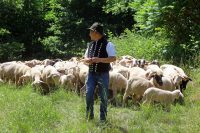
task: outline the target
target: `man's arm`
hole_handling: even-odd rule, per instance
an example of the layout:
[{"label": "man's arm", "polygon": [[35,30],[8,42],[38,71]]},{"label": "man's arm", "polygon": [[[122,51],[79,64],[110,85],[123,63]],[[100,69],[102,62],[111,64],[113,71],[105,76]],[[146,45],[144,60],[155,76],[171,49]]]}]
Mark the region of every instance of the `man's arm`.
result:
[{"label": "man's arm", "polygon": [[112,57],[102,58],[94,57],[90,60],[92,60],[92,63],[110,63],[116,61],[116,57],[114,56],[110,56]]},{"label": "man's arm", "polygon": [[84,64],[88,65],[93,63],[92,60],[92,58],[88,58],[86,57],[80,61],[84,62]]}]

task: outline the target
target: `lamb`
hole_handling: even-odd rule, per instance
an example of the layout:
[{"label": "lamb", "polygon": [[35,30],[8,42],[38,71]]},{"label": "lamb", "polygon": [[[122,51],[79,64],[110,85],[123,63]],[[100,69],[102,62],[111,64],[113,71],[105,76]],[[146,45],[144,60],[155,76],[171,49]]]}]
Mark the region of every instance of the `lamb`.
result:
[{"label": "lamb", "polygon": [[158,102],[162,104],[168,108],[169,109],[170,104],[171,104],[176,100],[174,99],[179,99],[181,97],[183,98],[184,97],[182,93],[181,94],[180,90],[176,90],[172,91],[162,90],[158,88],[152,87],[148,88],[144,93],[143,102],[143,104],[147,104],[155,102]]},{"label": "lamb", "polygon": [[153,87],[153,84],[148,80],[144,78],[138,77],[132,77],[132,78],[128,80],[128,84],[123,97],[123,103],[124,105],[127,101],[127,97],[130,96],[132,96],[132,99],[134,103],[137,101],[141,100],[142,97],[146,89],[151,88],[149,87]]}]

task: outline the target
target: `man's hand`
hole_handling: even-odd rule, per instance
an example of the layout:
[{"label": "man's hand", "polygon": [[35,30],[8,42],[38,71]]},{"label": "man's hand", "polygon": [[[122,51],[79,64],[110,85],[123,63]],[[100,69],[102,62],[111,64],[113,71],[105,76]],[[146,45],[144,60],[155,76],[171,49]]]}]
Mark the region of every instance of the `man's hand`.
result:
[{"label": "man's hand", "polygon": [[85,63],[90,64],[94,63],[92,62],[92,58],[85,58],[80,61],[83,61]]},{"label": "man's hand", "polygon": [[93,57],[92,60],[93,63],[97,63],[101,62],[101,58],[95,57]]}]

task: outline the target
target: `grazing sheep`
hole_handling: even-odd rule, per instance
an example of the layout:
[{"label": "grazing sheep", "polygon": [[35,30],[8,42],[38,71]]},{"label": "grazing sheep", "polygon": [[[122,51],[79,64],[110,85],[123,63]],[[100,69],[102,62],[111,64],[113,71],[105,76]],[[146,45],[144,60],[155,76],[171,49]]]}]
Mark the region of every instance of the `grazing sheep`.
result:
[{"label": "grazing sheep", "polygon": [[43,69],[42,76],[41,75],[43,82],[44,80],[45,84],[46,82],[49,87],[50,88],[60,85],[59,84],[60,75],[61,75],[53,66],[49,65],[47,66]]},{"label": "grazing sheep", "polygon": [[[168,77],[164,77],[166,76],[162,77],[161,76],[161,80],[162,80],[160,85],[158,81],[156,81],[156,78],[152,78],[150,81],[152,82],[154,86],[163,90],[167,90],[172,91],[176,89],[176,85],[172,79]],[[180,78],[179,80],[181,80]]]},{"label": "grazing sheep", "polygon": [[42,64],[45,66],[51,65],[52,67],[55,63],[55,61],[50,59],[46,59],[42,61]]},{"label": "grazing sheep", "polygon": [[18,64],[17,62],[16,67],[14,71],[15,81],[15,83],[18,87],[19,83],[18,85],[21,76],[23,76],[23,75],[31,70],[31,67],[28,66],[24,64]]},{"label": "grazing sheep", "polygon": [[113,68],[113,70],[111,71],[116,72],[121,74],[127,79],[128,79],[130,74],[130,70],[129,72],[130,69],[126,67],[119,65],[114,65]]},{"label": "grazing sheep", "polygon": [[116,101],[117,92],[120,92],[123,96],[123,94],[125,91],[127,84],[128,81],[127,80],[122,74],[115,72],[110,72],[109,75],[109,91],[110,89],[113,93],[113,97],[111,99],[113,102],[117,102]]},{"label": "grazing sheep", "polygon": [[138,77],[132,77],[132,78],[128,80],[128,84],[123,97],[123,103],[124,105],[127,101],[127,97],[129,96],[133,96],[132,97],[133,102],[141,100],[142,97],[146,89],[151,88],[149,87],[153,87],[153,84],[148,80],[144,78]]},{"label": "grazing sheep", "polygon": [[74,81],[75,77],[73,74],[69,74],[67,75],[63,75],[60,77],[60,81],[59,81],[61,85],[65,88],[67,87],[69,90],[73,90],[75,87],[75,85],[73,81]]},{"label": "grazing sheep", "polygon": [[32,68],[33,67],[37,65],[41,65],[42,63],[42,61],[34,59],[32,60],[23,62],[26,63],[24,64]]},{"label": "grazing sheep", "polygon": [[[129,79],[131,79],[132,77],[142,77],[142,78],[147,78],[147,75],[149,75],[149,72],[147,72],[143,69],[139,67],[133,67],[129,69],[129,72],[130,74],[129,74]],[[147,74],[148,73],[148,74]]]},{"label": "grazing sheep", "polygon": [[143,103],[144,104],[152,103],[154,102],[158,102],[162,104],[168,108],[169,110],[170,104],[171,104],[176,100],[174,99],[179,99],[179,97],[184,97],[182,93],[181,94],[180,90],[176,90],[172,91],[162,90],[158,88],[152,87],[150,88],[149,88],[144,92]]},{"label": "grazing sheep", "polygon": [[167,68],[173,68],[179,75],[180,76],[182,77],[182,83],[180,85],[180,89],[182,93],[184,89],[185,91],[188,82],[191,81],[192,81],[192,79],[186,75],[182,68],[169,64],[165,64],[160,67],[162,70],[163,70]]},{"label": "grazing sheep", "polygon": [[175,69],[171,67],[168,67],[163,70],[163,75],[166,77],[170,78],[173,82],[176,88],[179,89],[181,88],[179,87],[182,83],[182,78],[179,74]]},{"label": "grazing sheep", "polygon": [[83,96],[86,90],[86,88],[85,84],[88,72],[89,68],[87,65],[83,64],[79,64],[78,66],[80,69],[78,76],[78,79],[77,90],[81,90],[80,91],[81,96]]},{"label": "grazing sheep", "polygon": [[148,65],[146,69],[148,70],[146,71],[151,70],[153,72],[155,72],[159,75],[163,75],[163,72],[161,68],[158,67],[160,66],[153,64],[149,65]]},{"label": "grazing sheep", "polygon": [[6,63],[2,63],[0,67],[1,67],[1,76],[2,80],[6,81],[4,82],[8,82],[11,83],[9,82],[15,83],[15,79],[14,72],[16,68],[17,64],[16,62],[4,62]]}]

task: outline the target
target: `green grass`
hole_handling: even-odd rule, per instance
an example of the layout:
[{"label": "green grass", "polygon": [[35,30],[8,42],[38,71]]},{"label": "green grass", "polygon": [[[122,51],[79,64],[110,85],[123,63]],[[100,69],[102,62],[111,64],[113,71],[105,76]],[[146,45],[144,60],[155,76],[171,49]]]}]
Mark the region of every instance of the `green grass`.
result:
[{"label": "green grass", "polygon": [[200,69],[195,69],[190,72],[193,81],[188,83],[188,87],[184,93],[185,97],[185,105],[181,105],[177,104],[171,106],[171,110],[168,112],[164,111],[161,107],[157,106],[143,106],[139,107],[133,106],[125,108],[121,107],[114,107],[109,104],[108,111],[108,124],[103,124],[99,123],[99,102],[95,102],[95,120],[87,122],[85,119],[85,99],[80,97],[73,93],[65,91],[60,89],[49,95],[43,96],[33,91],[30,85],[25,86],[19,89],[12,85],[0,85],[0,132],[44,132],[60,133],[63,132],[79,132],[83,133],[94,132],[100,133],[101,132],[111,132],[115,133],[122,132],[132,132],[141,133],[145,132],[152,133],[162,132],[167,133],[175,132],[188,133],[195,133],[200,131],[200,112],[199,114],[200,106]]}]

